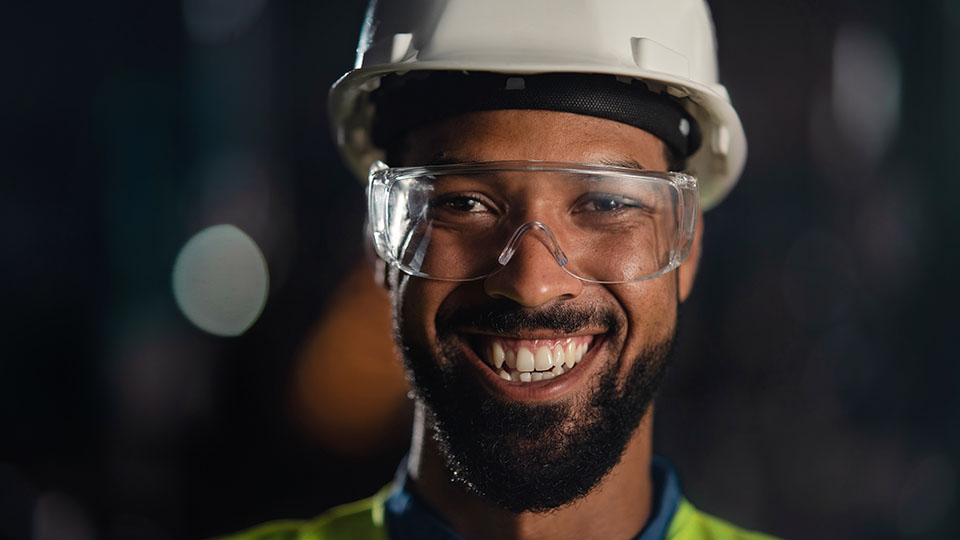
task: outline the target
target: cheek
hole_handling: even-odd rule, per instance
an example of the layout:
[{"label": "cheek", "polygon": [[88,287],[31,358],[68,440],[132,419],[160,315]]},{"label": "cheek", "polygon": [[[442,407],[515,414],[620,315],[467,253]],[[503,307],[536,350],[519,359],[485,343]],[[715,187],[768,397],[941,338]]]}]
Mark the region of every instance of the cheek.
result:
[{"label": "cheek", "polygon": [[677,308],[676,287],[674,272],[656,279],[616,286],[612,288],[624,309],[627,317],[627,326],[624,330],[624,358],[635,358],[646,349],[671,337],[676,323]]},{"label": "cheek", "polygon": [[443,282],[420,279],[401,274],[396,282],[396,286],[393,290],[393,308],[397,318],[397,325],[404,341],[412,341],[432,349],[436,341],[436,332],[435,321],[438,308],[445,297],[449,294],[450,284]]}]

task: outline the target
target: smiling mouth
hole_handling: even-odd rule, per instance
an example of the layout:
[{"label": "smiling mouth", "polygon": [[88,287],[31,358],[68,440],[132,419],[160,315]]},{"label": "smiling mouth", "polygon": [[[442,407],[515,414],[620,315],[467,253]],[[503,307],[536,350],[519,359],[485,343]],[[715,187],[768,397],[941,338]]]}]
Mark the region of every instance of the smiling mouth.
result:
[{"label": "smiling mouth", "polygon": [[488,336],[477,337],[471,340],[478,355],[500,378],[507,381],[525,383],[542,381],[560,377],[574,369],[588,351],[594,339],[593,335],[585,335],[551,339],[523,339]]}]

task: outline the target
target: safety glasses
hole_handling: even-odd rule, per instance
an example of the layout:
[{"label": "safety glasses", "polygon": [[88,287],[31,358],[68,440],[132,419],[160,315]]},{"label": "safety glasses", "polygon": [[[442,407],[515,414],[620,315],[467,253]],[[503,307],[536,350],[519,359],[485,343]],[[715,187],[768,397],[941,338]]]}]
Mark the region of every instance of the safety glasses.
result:
[{"label": "safety glasses", "polygon": [[367,192],[371,232],[379,257],[413,276],[450,281],[466,281],[484,278],[504,267],[519,249],[545,249],[565,271],[583,281],[602,283],[621,283],[654,278],[679,266],[688,256],[696,227],[699,201],[696,178],[682,173],[649,171],[609,166],[537,161],[502,161],[391,169],[379,161],[371,167]]}]

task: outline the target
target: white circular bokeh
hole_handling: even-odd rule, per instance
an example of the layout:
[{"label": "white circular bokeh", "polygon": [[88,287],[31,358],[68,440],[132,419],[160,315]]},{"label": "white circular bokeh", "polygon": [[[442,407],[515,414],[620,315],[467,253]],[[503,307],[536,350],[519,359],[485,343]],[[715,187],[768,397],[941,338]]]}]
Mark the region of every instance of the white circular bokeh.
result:
[{"label": "white circular bokeh", "polygon": [[265,258],[253,239],[234,225],[225,224],[210,227],[199,232],[184,245],[174,262],[172,283],[175,300],[186,318],[202,330],[218,336],[237,336],[246,331],[258,318],[266,303],[268,291],[268,270]]}]

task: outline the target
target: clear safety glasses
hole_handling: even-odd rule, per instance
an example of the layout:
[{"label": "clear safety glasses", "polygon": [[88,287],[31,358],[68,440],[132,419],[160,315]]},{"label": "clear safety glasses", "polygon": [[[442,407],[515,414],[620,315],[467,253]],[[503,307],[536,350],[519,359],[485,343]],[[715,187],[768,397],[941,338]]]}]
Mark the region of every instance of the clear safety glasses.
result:
[{"label": "clear safety glasses", "polygon": [[462,282],[486,277],[506,266],[519,249],[545,249],[565,271],[583,281],[602,283],[622,283],[658,277],[681,264],[689,254],[698,215],[697,179],[686,174],[637,170],[628,168],[540,161],[502,161],[390,169],[380,161],[371,166],[368,188],[369,217],[372,235],[379,256],[412,276]]}]

